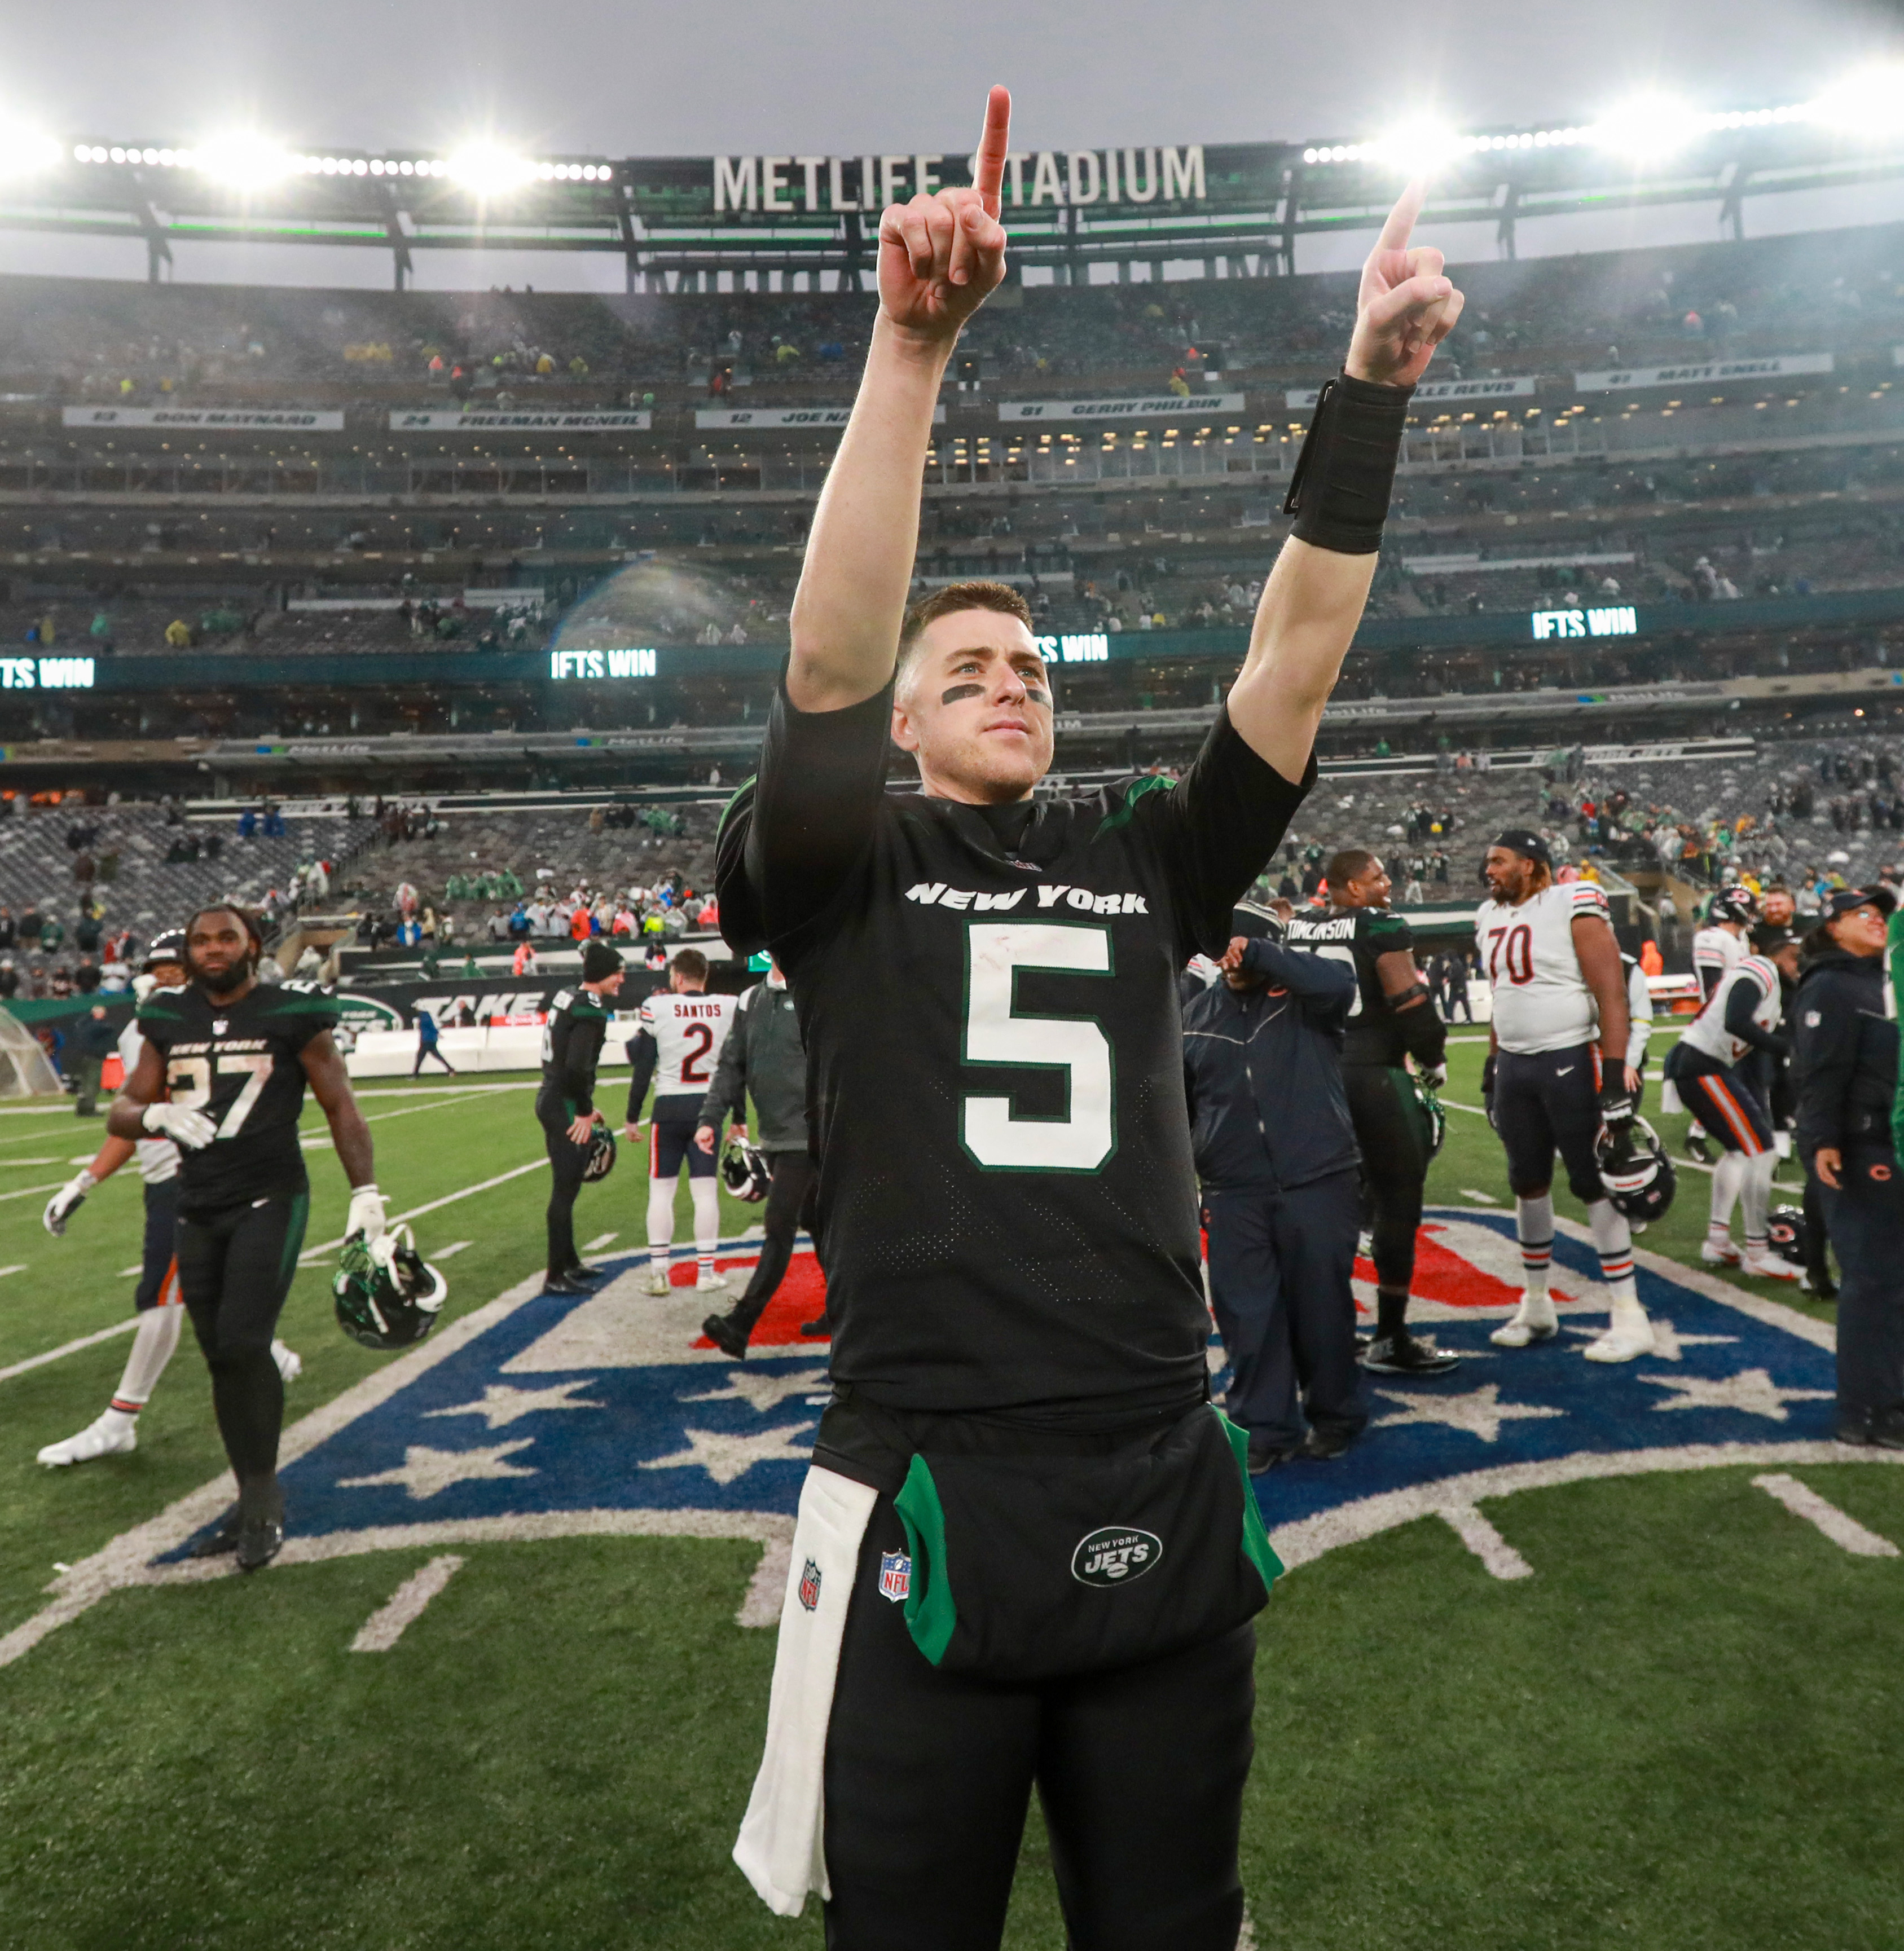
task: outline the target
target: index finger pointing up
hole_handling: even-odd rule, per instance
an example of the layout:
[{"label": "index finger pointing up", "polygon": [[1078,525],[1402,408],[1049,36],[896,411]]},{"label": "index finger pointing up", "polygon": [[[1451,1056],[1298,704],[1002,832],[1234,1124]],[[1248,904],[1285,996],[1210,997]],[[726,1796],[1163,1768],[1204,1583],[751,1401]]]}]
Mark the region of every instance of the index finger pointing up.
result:
[{"label": "index finger pointing up", "polygon": [[1425,199],[1425,183],[1418,177],[1408,182],[1389,214],[1376,247],[1378,251],[1405,250]]},{"label": "index finger pointing up", "polygon": [[1002,178],[1008,153],[1011,98],[1007,88],[995,84],[989,92],[984,128],[976,156],[974,186],[980,193],[986,214],[996,218],[1000,214]]}]

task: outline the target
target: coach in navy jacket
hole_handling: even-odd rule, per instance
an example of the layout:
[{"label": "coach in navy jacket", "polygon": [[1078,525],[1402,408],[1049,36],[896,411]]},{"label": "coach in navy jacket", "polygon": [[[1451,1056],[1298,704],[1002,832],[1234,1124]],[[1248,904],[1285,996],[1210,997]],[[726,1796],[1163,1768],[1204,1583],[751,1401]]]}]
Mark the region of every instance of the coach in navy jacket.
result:
[{"label": "coach in navy jacket", "polygon": [[1212,1303],[1233,1371],[1226,1408],[1249,1435],[1251,1469],[1259,1473],[1299,1455],[1320,1460],[1341,1454],[1365,1425],[1368,1414],[1355,1359],[1352,1275],[1360,1216],[1358,1157],[1340,1073],[1340,1048],[1357,988],[1351,966],[1258,936],[1232,941],[1230,969],[1184,1010],[1184,1067],[1195,1153],[1205,1201]]}]

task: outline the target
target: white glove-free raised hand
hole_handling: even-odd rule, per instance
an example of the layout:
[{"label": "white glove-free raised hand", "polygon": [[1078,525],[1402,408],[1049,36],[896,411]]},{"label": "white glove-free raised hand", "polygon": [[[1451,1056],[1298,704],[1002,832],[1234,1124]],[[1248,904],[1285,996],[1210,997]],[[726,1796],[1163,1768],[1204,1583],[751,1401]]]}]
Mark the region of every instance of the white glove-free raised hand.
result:
[{"label": "white glove-free raised hand", "polygon": [[386,1222],[385,1202],[377,1186],[373,1184],[353,1188],[346,1221],[345,1238],[361,1234],[367,1244],[379,1238],[385,1232]]},{"label": "white glove-free raised hand", "polygon": [[42,1213],[42,1222],[47,1231],[55,1237],[64,1235],[68,1220],[98,1182],[89,1169],[83,1170],[50,1198]]},{"label": "white glove-free raised hand", "polygon": [[168,1137],[187,1150],[199,1150],[211,1143],[217,1135],[217,1125],[205,1113],[166,1101],[147,1106],[140,1120],[145,1130],[156,1135]]}]

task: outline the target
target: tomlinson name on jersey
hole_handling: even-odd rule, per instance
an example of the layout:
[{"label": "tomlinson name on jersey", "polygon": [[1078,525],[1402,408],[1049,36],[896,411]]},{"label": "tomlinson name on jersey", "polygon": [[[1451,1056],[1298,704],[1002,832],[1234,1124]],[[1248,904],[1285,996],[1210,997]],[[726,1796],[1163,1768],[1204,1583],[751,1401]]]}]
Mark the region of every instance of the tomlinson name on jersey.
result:
[{"label": "tomlinson name on jersey", "polygon": [[1145,897],[1136,893],[1099,893],[1067,884],[1040,884],[1034,891],[1021,887],[1004,893],[952,888],[943,883],[919,882],[906,889],[905,898],[921,904],[956,910],[972,909],[978,912],[1010,910],[1019,906],[1028,891],[1036,891],[1037,909],[1052,910],[1061,903],[1075,910],[1103,915],[1149,913]]}]

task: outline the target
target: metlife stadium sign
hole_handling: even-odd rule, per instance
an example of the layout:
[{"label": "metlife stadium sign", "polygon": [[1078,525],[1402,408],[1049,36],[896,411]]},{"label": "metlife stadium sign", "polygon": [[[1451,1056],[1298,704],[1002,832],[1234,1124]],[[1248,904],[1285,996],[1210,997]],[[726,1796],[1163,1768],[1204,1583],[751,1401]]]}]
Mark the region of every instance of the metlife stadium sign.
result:
[{"label": "metlife stadium sign", "polygon": [[0,658],[0,688],[70,689],[95,688],[95,660],[89,657]]},{"label": "metlife stadium sign", "polygon": [[[841,157],[818,155],[722,156],[712,158],[714,212],[815,217],[851,212],[878,212],[891,204],[971,179],[971,158],[939,154]],[[1014,153],[1008,158],[1001,198],[1005,208],[1201,204],[1208,197],[1205,146],[1195,145]]]}]

